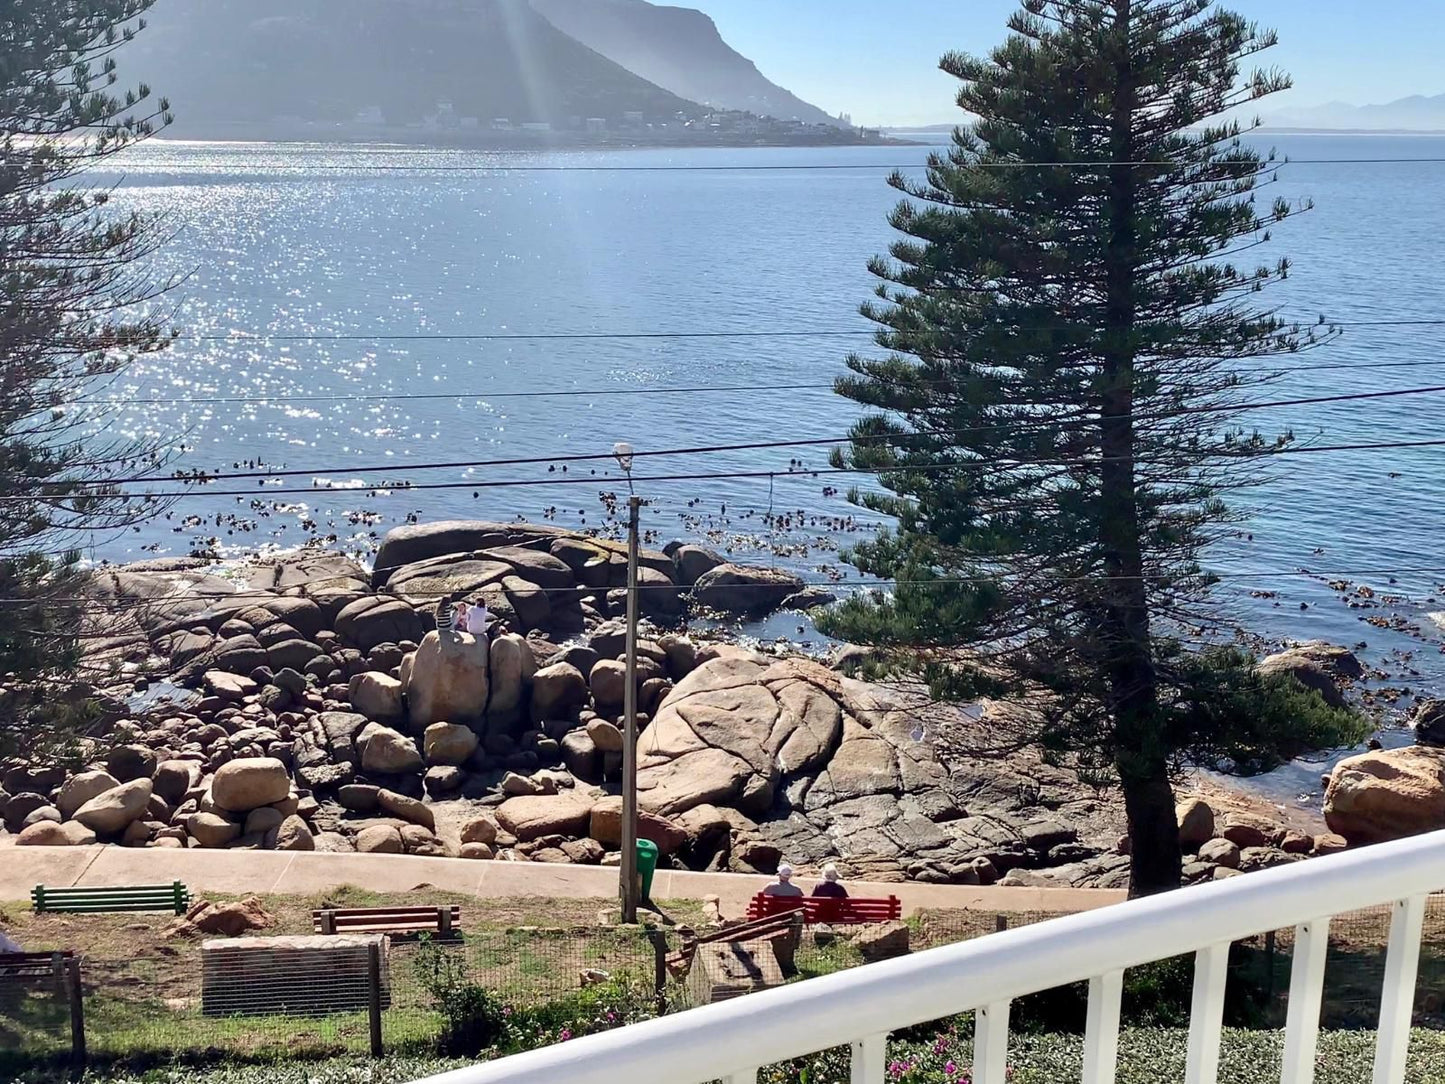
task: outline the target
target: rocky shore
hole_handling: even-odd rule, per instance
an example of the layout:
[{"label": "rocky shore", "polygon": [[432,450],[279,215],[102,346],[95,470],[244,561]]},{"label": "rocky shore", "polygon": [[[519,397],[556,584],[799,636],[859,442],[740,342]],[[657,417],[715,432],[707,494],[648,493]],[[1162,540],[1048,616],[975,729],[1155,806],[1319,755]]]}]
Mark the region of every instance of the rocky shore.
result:
[{"label": "rocky shore", "polygon": [[[85,643],[94,682],[112,693],[111,723],[72,763],[0,763],[0,820],[16,845],[75,845],[99,840],[136,846],[359,851],[579,863],[615,863],[619,844],[626,552],[616,544],[545,526],[460,522],[399,527],[387,536],[370,571],[339,554],[312,549],[227,570],[199,558],[150,562],[97,571]],[[828,661],[687,634],[695,615],[753,616],[827,601],[790,574],[732,564],[696,545],[643,552],[640,605],[647,618],[638,661],[640,829],[676,867],[771,873],[783,858],[804,869],[833,860],[848,877],[969,884],[1127,885],[1127,846],[1114,797],[1045,762],[1036,748],[986,754],[1027,715],[1028,705],[986,702],[964,709],[933,704],[920,694],[858,681]],[[1188,879],[1202,881],[1377,839],[1395,813],[1377,795],[1380,773],[1347,761],[1331,786],[1330,833],[1311,835],[1269,816],[1188,799],[1181,807]],[[1343,649],[1309,644],[1266,661],[1337,700],[1358,664]],[[484,635],[435,629],[436,602],[457,595],[484,602],[498,623]],[[1439,781],[1439,826],[1445,826],[1445,767],[1431,759]]]}]

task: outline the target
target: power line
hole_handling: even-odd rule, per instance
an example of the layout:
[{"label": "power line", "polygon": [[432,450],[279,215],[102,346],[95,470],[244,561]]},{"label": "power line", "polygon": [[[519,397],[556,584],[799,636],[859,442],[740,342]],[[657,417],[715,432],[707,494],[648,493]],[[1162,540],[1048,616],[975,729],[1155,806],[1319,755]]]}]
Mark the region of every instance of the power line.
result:
[{"label": "power line", "polygon": [[[412,471],[608,461],[614,458],[612,451],[498,459],[416,463],[399,463],[231,472],[194,472],[194,478],[181,475],[146,475],[98,480],[51,481],[27,479],[41,486],[134,484],[156,482],[209,482],[219,480],[258,479],[405,470]],[[1168,417],[1362,401],[1445,393],[1445,384],[1416,388],[1287,399],[1256,403],[1227,404],[1180,408],[1151,417]],[[775,441],[709,445],[633,451],[636,457],[652,457],[811,447],[867,440],[885,441],[896,438],[892,433],[873,436],[841,436]],[[1040,419],[1036,424],[1020,420],[989,425],[907,434],[923,437],[960,435],[1014,429],[1026,432],[1035,428],[1052,429],[1060,426],[1056,419]]]},{"label": "power line", "polygon": [[[179,332],[178,341],[243,343],[291,342],[456,341],[560,341],[699,340],[819,338],[872,337],[889,329],[882,326],[872,329],[789,329],[688,332],[661,331],[647,332],[414,332],[277,333],[261,332],[191,333]],[[1315,327],[1409,327],[1445,325],[1445,319],[1435,318],[1378,320],[1321,320],[1316,316],[1283,319],[1287,323]],[[1021,332],[1077,331],[1078,325],[1052,325],[1016,325],[1000,329]]]},{"label": "power line", "polygon": [[[776,383],[749,385],[707,385],[672,387],[624,387],[507,392],[482,391],[421,393],[405,392],[382,392],[290,395],[276,394],[133,398],[85,397],[69,400],[66,405],[129,406],[162,406],[328,402],[456,401],[471,399],[507,399],[634,396],[752,392],[835,390],[836,382],[821,383]],[[1332,363],[1288,366],[1280,368],[1232,368],[1228,372],[1243,374],[1277,374],[1285,378],[1297,373],[1328,371],[1369,371],[1411,368],[1438,367],[1445,364],[1445,359],[1395,362]]]},{"label": "power line", "polygon": [[[0,598],[0,605],[91,604],[111,612],[121,612],[178,601],[232,603],[253,600],[269,601],[279,597],[273,592],[250,587],[227,594],[197,594],[184,592],[134,599],[108,599],[91,596],[46,596],[31,598]],[[1425,566],[1332,570],[1321,571],[1300,567],[1291,569],[1250,572],[1212,572],[1201,568],[1200,574],[1222,582],[1240,582],[1301,577],[1324,580],[1338,580],[1377,576],[1401,576],[1445,573],[1445,566]],[[868,590],[893,586],[942,586],[996,582],[1001,576],[979,574],[970,576],[945,576],[919,579],[875,578],[854,581],[825,579],[811,580],[799,576],[800,589]],[[1176,574],[1050,576],[1031,572],[1026,574],[1032,579],[1055,583],[1156,581],[1176,578]],[[372,593],[381,597],[403,597],[424,602],[449,597],[453,592],[409,592],[403,587],[399,590],[383,589]],[[571,587],[535,587],[528,590],[544,594],[583,595],[600,590],[579,585]],[[659,590],[685,593],[691,588],[685,584],[639,583],[638,590]],[[487,587],[501,587],[499,581],[479,585],[478,592]],[[104,573],[113,569],[101,568],[93,571]]]},{"label": "power line", "polygon": [[[130,499],[137,500],[166,500],[205,497],[293,500],[325,494],[364,494],[370,497],[399,495],[414,492],[539,487],[565,485],[597,485],[601,479],[591,476],[581,477],[425,483],[387,482],[343,488],[314,488],[307,490],[266,489],[235,491],[192,490],[159,492],[96,494],[0,495],[0,502],[70,501]],[[1106,457],[1042,459],[1031,462],[1003,461],[988,463],[977,461],[923,464],[897,464],[881,467],[803,468],[705,473],[631,476],[634,483],[787,478],[812,478],[850,474],[902,474],[941,471],[993,470],[1040,466],[1069,466],[1094,467],[1106,461]],[[1289,447],[1209,453],[1208,459],[1261,459],[1293,454],[1445,447],[1445,439]],[[1188,465],[1165,460],[1131,458],[1137,465]],[[827,443],[844,443],[847,438],[838,438]]]},{"label": "power line", "polygon": [[[368,163],[277,163],[252,166],[242,172],[285,171],[304,173],[379,171],[431,173],[629,173],[712,172],[826,172],[870,170],[891,172],[932,168],[929,161],[902,163],[786,163],[691,165],[608,165],[604,164],[540,165]],[[1060,160],[1038,161],[1006,160],[967,162],[961,166],[948,160],[950,167],[966,169],[1079,169],[1131,167],[1205,171],[1214,170],[1268,173],[1293,165],[1445,165],[1445,157],[1378,157],[1368,158],[1262,159],[1256,162],[1237,161],[1181,162],[1169,160],[1116,161],[1112,160]]]}]

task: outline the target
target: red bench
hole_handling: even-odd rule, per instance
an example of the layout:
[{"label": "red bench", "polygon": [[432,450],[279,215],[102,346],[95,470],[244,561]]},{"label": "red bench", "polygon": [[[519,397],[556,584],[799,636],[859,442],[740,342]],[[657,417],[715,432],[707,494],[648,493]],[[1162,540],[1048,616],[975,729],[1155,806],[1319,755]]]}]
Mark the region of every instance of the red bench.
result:
[{"label": "red bench", "polygon": [[752,921],[803,909],[805,924],[826,923],[832,925],[847,925],[879,923],[901,919],[901,901],[895,895],[884,898],[847,898],[771,896],[760,893],[749,902],[748,919]]}]

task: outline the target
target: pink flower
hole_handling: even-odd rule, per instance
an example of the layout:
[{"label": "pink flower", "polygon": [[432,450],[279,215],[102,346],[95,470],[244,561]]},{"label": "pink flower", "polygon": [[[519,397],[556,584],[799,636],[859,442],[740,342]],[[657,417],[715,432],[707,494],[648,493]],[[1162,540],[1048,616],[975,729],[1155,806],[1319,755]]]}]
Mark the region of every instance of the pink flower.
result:
[{"label": "pink flower", "polygon": [[945,1065],[943,1070],[946,1075],[951,1076],[955,1074],[957,1070],[954,1062],[950,1060]]},{"label": "pink flower", "polygon": [[573,1036],[572,1031],[568,1028],[564,1027],[561,1031],[558,1039],[563,1042],[570,1040]]}]

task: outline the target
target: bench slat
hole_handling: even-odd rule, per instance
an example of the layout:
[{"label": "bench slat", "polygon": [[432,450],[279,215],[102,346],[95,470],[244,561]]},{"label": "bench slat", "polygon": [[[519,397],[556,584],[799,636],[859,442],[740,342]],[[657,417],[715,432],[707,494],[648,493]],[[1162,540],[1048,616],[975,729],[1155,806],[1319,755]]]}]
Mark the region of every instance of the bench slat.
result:
[{"label": "bench slat", "polygon": [[450,934],[459,927],[461,920],[461,907],[455,904],[427,907],[326,908],[313,911],[313,927],[316,932],[326,934],[343,931],[417,933],[433,931],[439,934]]},{"label": "bench slat", "polygon": [[749,902],[748,918],[757,918],[803,910],[807,923],[856,924],[897,920],[901,918],[901,901],[894,895],[885,899],[867,898],[795,897],[767,896],[760,893]]},{"label": "bench slat", "polygon": [[169,910],[182,914],[191,901],[189,891],[180,881],[162,885],[81,886],[54,887],[38,884],[31,892],[34,909],[38,912],[102,913],[109,911],[124,912]]}]

